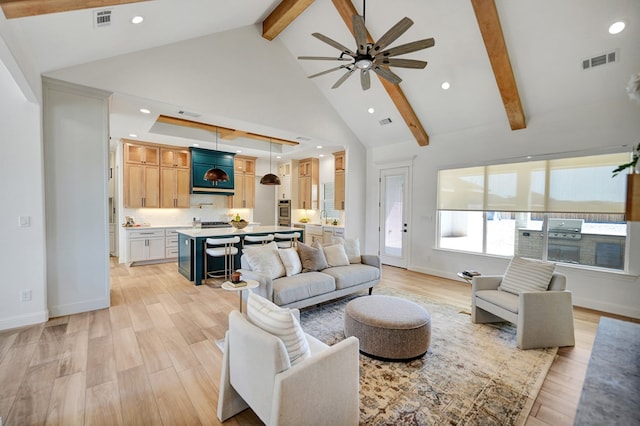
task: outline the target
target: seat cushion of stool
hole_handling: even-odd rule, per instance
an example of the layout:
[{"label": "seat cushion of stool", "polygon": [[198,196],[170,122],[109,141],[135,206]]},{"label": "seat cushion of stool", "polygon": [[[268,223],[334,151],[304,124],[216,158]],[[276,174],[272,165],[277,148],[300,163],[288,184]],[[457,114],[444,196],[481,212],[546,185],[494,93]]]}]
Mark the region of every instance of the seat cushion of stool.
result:
[{"label": "seat cushion of stool", "polygon": [[238,253],[238,249],[235,247],[217,247],[213,248],[207,248],[206,252],[208,256],[219,257],[229,255],[235,255]]}]

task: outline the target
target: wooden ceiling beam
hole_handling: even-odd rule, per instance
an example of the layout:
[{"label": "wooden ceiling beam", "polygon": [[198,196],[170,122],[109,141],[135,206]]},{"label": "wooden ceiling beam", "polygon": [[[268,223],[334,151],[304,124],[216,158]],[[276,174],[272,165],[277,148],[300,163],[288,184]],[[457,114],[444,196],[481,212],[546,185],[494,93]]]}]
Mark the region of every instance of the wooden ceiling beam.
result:
[{"label": "wooden ceiling beam", "polygon": [[524,112],[522,107],[516,82],[511,65],[499,18],[497,9],[494,0],[471,0],[478,23],[490,61],[505,109],[512,130],[526,129],[526,122]]},{"label": "wooden ceiling beam", "polygon": [[299,142],[287,140],[251,132],[219,126],[214,124],[205,123],[174,117],[163,115],[159,115],[156,122],[193,128],[214,132],[220,132],[222,138],[228,140],[236,139],[238,137],[243,137],[260,141],[277,143],[284,145],[295,146],[299,145]]},{"label": "wooden ceiling beam", "polygon": [[[429,137],[400,86],[391,83],[374,73],[378,78],[389,95],[417,142],[421,146],[427,146],[429,143]],[[335,7],[350,31],[354,34],[352,22],[352,16],[358,14],[351,0],[332,0]],[[367,29],[367,42],[374,43],[373,39]]]},{"label": "wooden ceiling beam", "polygon": [[262,37],[270,41],[274,39],[309,6],[315,1],[313,0],[282,0],[281,2],[263,22],[263,30]]},{"label": "wooden ceiling beam", "polygon": [[7,19],[11,19],[32,16],[93,8],[100,8],[138,2],[147,1],[149,0],[0,0],[0,4]]}]

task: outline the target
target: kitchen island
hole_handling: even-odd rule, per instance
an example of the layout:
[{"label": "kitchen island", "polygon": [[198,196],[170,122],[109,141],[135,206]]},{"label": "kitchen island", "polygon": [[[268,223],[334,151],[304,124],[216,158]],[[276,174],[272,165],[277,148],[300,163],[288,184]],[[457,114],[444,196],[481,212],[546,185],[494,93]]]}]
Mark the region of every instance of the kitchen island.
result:
[{"label": "kitchen island", "polygon": [[[237,244],[238,252],[235,261],[236,269],[240,268],[240,259],[242,252],[242,244],[244,237],[249,235],[254,236],[279,233],[286,234],[297,232],[301,235],[299,240],[303,242],[304,234],[301,229],[297,228],[278,226],[249,226],[241,230],[229,227],[230,228],[181,229],[177,230],[179,236],[178,249],[178,267],[180,273],[196,285],[200,285],[205,275],[204,270],[204,246],[207,238],[220,238],[238,236],[241,242]],[[218,263],[221,259],[214,259],[209,262],[210,270],[222,269]]]}]

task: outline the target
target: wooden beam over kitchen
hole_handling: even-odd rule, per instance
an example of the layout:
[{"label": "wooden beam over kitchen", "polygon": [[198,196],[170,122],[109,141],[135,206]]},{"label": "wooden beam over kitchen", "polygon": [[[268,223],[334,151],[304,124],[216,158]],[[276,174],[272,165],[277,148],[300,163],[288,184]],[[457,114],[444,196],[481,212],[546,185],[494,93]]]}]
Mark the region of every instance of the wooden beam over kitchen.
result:
[{"label": "wooden beam over kitchen", "polygon": [[[417,142],[421,146],[425,146],[429,144],[429,137],[405,95],[399,85],[393,84],[378,76],[379,79],[407,125],[412,133]],[[352,22],[352,16],[358,14],[351,0],[331,0],[350,31],[354,34]],[[367,29],[367,42],[374,43],[373,39]]]},{"label": "wooden beam over kitchen", "polygon": [[281,2],[263,22],[263,30],[262,37],[270,41],[275,38],[309,6],[315,1],[313,0],[282,0]]},{"label": "wooden beam over kitchen", "polygon": [[517,130],[526,128],[526,122],[518,91],[517,85],[511,65],[495,2],[494,0],[471,0],[488,55],[509,121],[512,130]]},{"label": "wooden beam over kitchen", "polygon": [[83,9],[107,7],[138,2],[147,1],[149,0],[0,0],[0,4],[7,19],[19,18],[44,14],[64,12]]},{"label": "wooden beam over kitchen", "polygon": [[156,122],[200,129],[212,132],[218,131],[223,139],[232,140],[241,137],[268,142],[278,143],[284,145],[295,146],[299,145],[299,142],[287,140],[251,132],[219,126],[214,124],[205,123],[174,117],[163,115],[159,115]]}]

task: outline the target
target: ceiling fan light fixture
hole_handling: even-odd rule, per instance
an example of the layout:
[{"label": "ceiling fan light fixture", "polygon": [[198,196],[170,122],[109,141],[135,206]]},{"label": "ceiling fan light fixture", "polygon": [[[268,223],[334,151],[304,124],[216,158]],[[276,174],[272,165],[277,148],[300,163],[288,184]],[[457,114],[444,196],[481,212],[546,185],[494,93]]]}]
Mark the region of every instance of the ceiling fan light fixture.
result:
[{"label": "ceiling fan light fixture", "polygon": [[357,68],[363,70],[367,70],[372,68],[374,62],[370,59],[364,58],[366,59],[360,59],[355,62],[356,69]]}]

